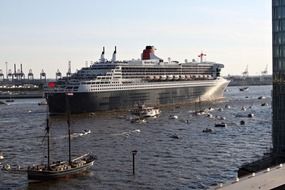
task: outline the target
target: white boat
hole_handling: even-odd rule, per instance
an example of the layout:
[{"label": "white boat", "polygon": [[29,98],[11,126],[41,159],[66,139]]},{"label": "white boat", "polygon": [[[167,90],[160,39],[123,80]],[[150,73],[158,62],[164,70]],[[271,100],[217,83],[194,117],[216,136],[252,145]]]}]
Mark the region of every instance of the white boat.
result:
[{"label": "white boat", "polygon": [[4,156],[2,152],[0,152],[0,160],[4,159]]},{"label": "white boat", "polygon": [[178,116],[176,115],[171,115],[170,114],[169,119],[178,119]]},{"label": "white boat", "polygon": [[136,108],[132,110],[131,111],[132,114],[135,115],[139,116],[140,118],[149,117],[154,117],[159,115],[160,113],[160,112],[159,108],[152,107],[148,107],[143,104],[144,105],[140,105]]},{"label": "white boat", "polygon": [[91,133],[91,130],[87,129],[89,130],[86,129],[81,132],[79,132],[71,134],[71,136],[72,138],[82,136],[84,136]]},{"label": "white boat", "polygon": [[44,100],[40,102],[39,101],[38,105],[47,105],[47,101],[45,100]]}]

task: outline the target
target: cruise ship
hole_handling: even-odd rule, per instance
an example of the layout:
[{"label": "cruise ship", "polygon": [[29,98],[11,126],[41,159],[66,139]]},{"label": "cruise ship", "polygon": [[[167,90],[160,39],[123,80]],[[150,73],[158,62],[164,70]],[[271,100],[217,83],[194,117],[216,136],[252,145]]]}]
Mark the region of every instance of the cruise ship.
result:
[{"label": "cruise ship", "polygon": [[210,101],[223,98],[224,91],[230,81],[223,78],[219,75],[224,65],[212,62],[207,62],[202,60],[202,53],[200,63],[194,60],[191,62],[185,60],[185,62],[171,61],[170,57],[168,61],[164,61],[155,55],[155,48],[152,46],[146,46],[141,55],[141,59],[133,59],[129,61],[117,61],[116,56],[117,52],[116,47],[111,60],[108,61],[105,57],[105,50],[104,46],[100,59],[89,67],[85,67],[70,75],[62,78],[54,82],[49,82],[45,88],[45,95],[51,113],[62,113],[66,111],[66,98],[69,98],[71,113],[77,113],[92,112],[108,110],[126,110],[142,104],[152,106],[158,106],[191,103],[199,101]]}]

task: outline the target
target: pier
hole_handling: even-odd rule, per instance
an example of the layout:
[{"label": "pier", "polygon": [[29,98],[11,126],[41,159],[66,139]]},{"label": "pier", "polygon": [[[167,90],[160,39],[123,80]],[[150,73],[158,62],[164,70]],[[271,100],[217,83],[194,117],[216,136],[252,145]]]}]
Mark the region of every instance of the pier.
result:
[{"label": "pier", "polygon": [[268,168],[266,169],[241,178],[235,178],[237,179],[233,182],[228,183],[224,184],[220,183],[219,187],[213,188],[216,190],[239,190],[243,189],[250,190],[265,190],[278,189],[282,189],[282,188],[284,184],[285,168],[285,164],[281,164],[274,167]]}]

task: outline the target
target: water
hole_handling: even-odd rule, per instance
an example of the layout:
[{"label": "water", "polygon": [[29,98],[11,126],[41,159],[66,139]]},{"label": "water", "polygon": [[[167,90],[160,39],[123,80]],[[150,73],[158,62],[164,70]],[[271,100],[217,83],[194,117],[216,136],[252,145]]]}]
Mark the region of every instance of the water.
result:
[{"label": "water", "polygon": [[[0,189],[117,189],[206,189],[217,183],[234,179],[239,166],[243,164],[260,158],[271,147],[271,86],[253,86],[247,91],[241,93],[237,87],[229,87],[225,95],[225,100],[202,106],[216,108],[210,113],[216,116],[226,117],[227,128],[215,128],[214,124],[222,121],[204,116],[195,116],[190,113],[196,106],[171,107],[162,109],[161,117],[154,119],[149,119],[143,124],[133,124],[121,117],[127,113],[119,112],[73,115],[71,124],[73,132],[79,132],[85,129],[91,129],[91,134],[72,138],[72,155],[76,156],[88,152],[96,154],[98,158],[91,170],[75,178],[65,179],[50,182],[28,183],[26,174],[13,174],[0,171]],[[28,100],[18,100],[8,105],[0,105],[0,150],[4,153],[5,159],[1,163],[17,164],[23,167],[37,163],[43,162],[46,154],[46,141],[43,142],[46,114],[46,106],[38,106],[39,99],[30,99]],[[64,117],[51,117],[52,149],[52,159],[57,159],[68,160],[67,139],[67,125]],[[136,175],[132,176],[132,150],[137,150],[136,161]],[[214,133],[203,133],[202,130],[208,127],[214,129]],[[178,115],[178,120],[173,120],[168,118],[172,114]],[[253,113],[255,118],[247,118],[248,113]],[[266,99],[258,100],[258,96],[265,96]],[[241,120],[245,120],[245,126],[240,125]],[[261,106],[265,101],[270,106]],[[230,105],[231,109],[226,109],[224,105]],[[247,107],[246,111],[241,110],[242,106]],[[172,138],[173,135],[178,135],[178,139]],[[218,108],[223,108],[223,111],[218,111]]]}]

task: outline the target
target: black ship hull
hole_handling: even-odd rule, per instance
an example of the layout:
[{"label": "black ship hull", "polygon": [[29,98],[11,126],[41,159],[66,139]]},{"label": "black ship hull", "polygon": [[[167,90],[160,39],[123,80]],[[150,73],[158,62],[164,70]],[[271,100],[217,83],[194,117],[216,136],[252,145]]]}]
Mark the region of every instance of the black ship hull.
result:
[{"label": "black ship hull", "polygon": [[[128,109],[133,107],[138,104],[142,104],[155,106],[168,105],[191,103],[199,101],[210,101],[222,98],[224,91],[230,81],[225,81],[220,83],[214,83],[211,85],[191,86],[187,87],[167,88],[156,89],[138,90],[115,91],[107,92],[79,92],[75,93],[74,92],[72,96],[68,96],[70,104],[70,109],[72,113],[81,113],[101,111],[112,110],[119,110]],[[65,93],[46,93],[47,102],[49,106],[50,113],[63,113],[66,111],[66,107],[65,102],[66,97]]]},{"label": "black ship hull", "polygon": [[71,168],[67,170],[59,171],[46,171],[32,170],[28,170],[28,180],[38,181],[49,180],[53,180],[72,176],[77,175],[85,171],[91,167],[94,163],[94,161],[92,161],[90,162],[85,164],[79,167]]}]

